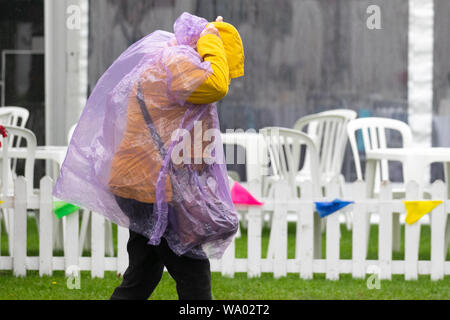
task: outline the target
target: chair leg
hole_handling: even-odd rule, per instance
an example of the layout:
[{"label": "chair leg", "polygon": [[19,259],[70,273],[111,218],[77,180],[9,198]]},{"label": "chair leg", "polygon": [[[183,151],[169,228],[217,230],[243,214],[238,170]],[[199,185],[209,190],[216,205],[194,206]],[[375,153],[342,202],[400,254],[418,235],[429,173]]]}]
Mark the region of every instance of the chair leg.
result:
[{"label": "chair leg", "polygon": [[65,215],[61,220],[62,220],[62,232],[63,246],[66,242],[65,240],[66,238],[66,231],[67,219]]},{"label": "chair leg", "polygon": [[268,228],[272,225],[273,219],[273,213],[274,212],[270,211],[268,213],[269,216],[268,219],[266,223],[266,225]]},{"label": "chair leg", "polygon": [[248,225],[248,220],[247,213],[249,212],[242,212],[242,226],[247,229]]},{"label": "chair leg", "polygon": [[40,220],[39,211],[34,211],[34,215],[36,223],[37,229],[37,233],[39,236],[40,226],[39,228],[40,222]]},{"label": "chair leg", "polygon": [[345,215],[346,226],[347,230],[351,231],[352,229],[352,212],[350,211],[346,211],[344,217]]},{"label": "chair leg", "polygon": [[238,223],[238,229],[236,233],[235,238],[240,238],[241,236],[241,225],[242,224]]},{"label": "chair leg", "polygon": [[320,227],[321,233],[324,233],[326,230],[326,219],[320,219]]},{"label": "chair leg", "polygon": [[91,219],[89,219],[88,224],[86,235],[86,239],[84,245],[84,250],[89,251],[90,253],[92,246],[92,211],[91,213]]},{"label": "chair leg", "polygon": [[7,235],[8,233],[9,235],[10,231],[9,214],[8,209],[2,209],[2,214],[5,225],[5,229]]},{"label": "chair leg", "polygon": [[[352,212],[350,211],[345,211],[345,220],[346,226],[348,231],[352,230]],[[345,179],[343,175],[341,174],[339,177],[339,179],[340,193],[343,198],[346,198],[345,185]]]},{"label": "chair leg", "polygon": [[399,252],[401,247],[401,230],[400,217],[400,213],[393,213],[393,251]]},{"label": "chair leg", "polygon": [[273,219],[274,212],[273,211],[270,217],[270,230],[268,248],[267,255],[267,259],[273,259],[274,257],[274,242],[276,238],[276,231],[278,228],[278,226],[276,224],[277,219]]},{"label": "chair leg", "polygon": [[314,231],[314,258],[317,259],[321,259],[322,257],[322,221],[325,219],[321,219],[319,215],[316,213],[314,213],[313,218],[314,227],[313,233]]},{"label": "chair leg", "polygon": [[54,214],[52,218],[53,220],[53,230],[54,248],[57,250],[63,250],[63,243],[64,245],[63,239],[64,235],[63,234],[63,225],[61,219],[58,219]]}]

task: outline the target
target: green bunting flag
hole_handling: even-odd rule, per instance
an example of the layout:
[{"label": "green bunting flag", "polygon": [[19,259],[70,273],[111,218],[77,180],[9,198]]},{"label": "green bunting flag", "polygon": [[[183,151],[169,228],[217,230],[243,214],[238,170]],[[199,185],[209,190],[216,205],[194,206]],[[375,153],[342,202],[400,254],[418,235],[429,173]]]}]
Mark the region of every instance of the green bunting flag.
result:
[{"label": "green bunting flag", "polygon": [[70,214],[79,210],[81,208],[79,207],[74,205],[63,201],[54,201],[53,205],[54,209],[55,210],[53,210],[58,219],[59,219]]}]

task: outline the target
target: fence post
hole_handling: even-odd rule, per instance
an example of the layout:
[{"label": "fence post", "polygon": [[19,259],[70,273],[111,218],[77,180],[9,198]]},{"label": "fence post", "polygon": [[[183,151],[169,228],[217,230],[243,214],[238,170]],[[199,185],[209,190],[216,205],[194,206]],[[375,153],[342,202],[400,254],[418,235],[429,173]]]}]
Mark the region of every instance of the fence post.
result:
[{"label": "fence post", "polygon": [[[405,280],[416,280],[418,277],[418,254],[420,235],[420,229],[421,225],[420,220],[412,225],[405,223]],[[417,182],[413,181],[409,181],[406,186],[406,200],[416,200],[420,198],[419,193],[419,186]]]},{"label": "fence post", "polygon": [[314,216],[313,201],[312,184],[310,180],[302,182],[300,187],[301,193],[301,199],[302,203],[299,207],[297,223],[296,238],[296,257],[299,261],[300,275],[301,279],[313,279],[313,264],[314,242]]},{"label": "fence post", "polygon": [[25,262],[26,258],[27,240],[27,180],[21,176],[15,180],[14,191],[15,200],[14,201],[14,224],[12,232],[13,242],[13,274],[16,276],[26,276],[26,266]]},{"label": "fence post", "polygon": [[[430,213],[431,245],[431,280],[438,280],[444,278],[445,253],[445,234],[447,214],[445,204],[445,203],[437,207]],[[432,184],[432,198],[436,200],[446,200],[446,190],[443,181],[439,180]]]},{"label": "fence post", "polygon": [[[339,217],[340,211],[338,211],[328,216],[324,219],[326,219],[326,278],[329,280],[339,280],[340,254],[340,226]],[[333,179],[328,183],[326,191],[326,196],[333,199],[339,197],[339,182],[337,179]]]},{"label": "fence post", "polygon": [[123,275],[128,265],[127,243],[129,236],[129,229],[118,225],[118,235],[117,240],[118,244],[117,251],[117,272],[122,275]]},{"label": "fence post", "polygon": [[[66,220],[65,223],[65,229],[64,246],[65,266],[66,276],[72,275],[70,268],[72,266],[78,266],[79,262],[79,213],[78,211],[66,216],[61,218]],[[64,226],[64,222],[62,225]]]},{"label": "fence post", "polygon": [[52,197],[53,181],[49,176],[44,176],[40,182],[40,201],[39,224],[39,276],[47,275],[51,275],[53,270],[53,195]]},{"label": "fence post", "polygon": [[[261,274],[261,250],[262,252],[261,243],[262,221],[261,217],[262,213],[261,207],[250,206],[248,210],[247,219],[248,219],[247,234],[248,243],[247,258],[247,269],[248,267],[247,276],[250,277],[259,277]],[[261,193],[260,189],[261,189],[260,185],[257,180],[252,180],[248,182],[249,191],[258,198]]]},{"label": "fence post", "polygon": [[366,234],[367,230],[366,225],[367,205],[364,201],[366,200],[365,181],[356,181],[351,186],[351,193],[354,197],[355,203],[353,206],[353,221],[352,252],[352,272],[353,278],[364,278],[366,273],[365,262],[367,249],[365,245],[366,241]]},{"label": "fence post", "polygon": [[91,225],[92,229],[91,232],[92,236],[91,255],[91,276],[103,278],[104,274],[105,250],[105,218],[97,213],[92,212],[91,221]]},{"label": "fence post", "polygon": [[389,203],[385,203],[392,200],[392,187],[390,183],[386,181],[383,181],[380,190],[380,198],[381,202],[379,208],[379,227],[378,248],[380,271],[380,279],[391,279],[392,271],[392,260],[393,238],[393,219],[394,217],[392,205]]},{"label": "fence post", "polygon": [[[276,235],[272,238],[274,242],[273,272],[275,278],[286,276],[287,272],[287,211],[288,207],[287,200],[287,196],[290,191],[287,186],[283,181],[275,182],[275,192],[273,220],[271,231]],[[268,257],[269,260],[272,257]]]}]

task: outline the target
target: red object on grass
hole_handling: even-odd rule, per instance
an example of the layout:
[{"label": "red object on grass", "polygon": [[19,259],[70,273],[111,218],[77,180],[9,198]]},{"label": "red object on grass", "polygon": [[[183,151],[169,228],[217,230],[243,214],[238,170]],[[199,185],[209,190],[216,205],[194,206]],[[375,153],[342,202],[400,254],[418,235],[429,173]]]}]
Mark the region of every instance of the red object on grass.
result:
[{"label": "red object on grass", "polygon": [[[7,131],[4,126],[0,125],[0,133],[3,137],[4,138],[8,137]],[[0,142],[0,148],[2,145],[0,140]]]},{"label": "red object on grass", "polygon": [[231,190],[231,198],[233,203],[235,204],[250,205],[262,206],[264,203],[257,200],[251,195],[249,191],[245,189],[242,185],[235,181]]}]

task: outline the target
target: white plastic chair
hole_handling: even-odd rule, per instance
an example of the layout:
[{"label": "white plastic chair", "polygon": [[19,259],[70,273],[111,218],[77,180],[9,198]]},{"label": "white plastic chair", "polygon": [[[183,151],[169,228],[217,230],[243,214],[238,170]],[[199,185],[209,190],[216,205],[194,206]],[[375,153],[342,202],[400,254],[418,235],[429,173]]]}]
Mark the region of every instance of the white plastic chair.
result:
[{"label": "white plastic chair", "polygon": [[[14,159],[10,154],[11,145],[10,140],[13,136],[26,141],[27,154],[25,160],[25,177],[27,181],[27,190],[28,198],[34,194],[33,185],[35,155],[37,142],[34,133],[27,129],[10,126],[4,126],[8,133],[8,137],[4,138],[0,136],[2,142],[2,146],[0,150],[1,170],[0,176],[1,186],[1,196],[14,196],[14,173],[12,169],[11,163]],[[14,216],[14,209],[4,209],[2,210],[6,231],[8,234],[13,230]],[[13,252],[13,240],[11,236],[8,243],[11,256]]]},{"label": "white plastic chair", "polygon": [[318,113],[318,115],[337,115],[341,116],[346,117],[349,121],[355,119],[357,116],[357,112],[353,110],[349,109],[332,109],[330,110],[329,110]]},{"label": "white plastic chair", "polygon": [[[311,160],[308,165],[309,165],[310,180],[312,181],[314,197],[321,197],[322,193],[320,184],[321,178],[320,176],[318,154],[314,141],[306,134],[296,130],[286,128],[274,127],[267,127],[259,130],[263,137],[269,154],[270,164],[276,181],[284,181],[290,191],[289,198],[297,199],[299,186],[296,177],[300,163],[302,149],[302,145],[306,146],[306,152],[308,152]],[[276,239],[275,230],[273,223],[274,219],[271,219],[271,228],[267,258],[273,258],[274,252],[274,239]],[[315,245],[315,257],[320,257],[320,239],[315,235],[316,242]],[[315,215],[315,223],[319,224],[319,221]],[[268,196],[273,197],[274,193],[270,192]]]},{"label": "white plastic chair", "polygon": [[[344,193],[345,179],[341,173],[344,159],[347,142],[348,138],[346,129],[349,122],[357,117],[357,113],[349,109],[335,109],[307,116],[299,119],[294,126],[294,129],[305,132],[312,138],[316,145],[319,155],[319,163],[322,180],[321,181],[321,186],[324,187],[333,179],[338,178],[340,182],[340,192],[342,197]],[[310,175],[303,170],[297,174],[296,179],[300,182]],[[351,215],[349,211],[345,211],[347,229],[351,229]],[[308,163],[310,159],[308,154],[306,154],[305,162]]]},{"label": "white plastic chair", "polygon": [[[17,127],[21,128],[25,128],[26,125],[29,118],[29,111],[23,107],[13,106],[6,106],[4,107],[0,107],[0,124],[4,125]],[[9,141],[11,147],[19,147],[21,142],[21,138],[19,137],[15,138],[14,135],[11,135]],[[17,162],[16,158],[12,162],[13,173],[15,173]]]},{"label": "white plastic chair", "polygon": [[[299,119],[293,127],[299,131],[304,131],[312,138],[316,145],[319,155],[319,161],[322,180],[322,186],[326,185],[331,180],[341,175],[341,171],[343,163],[347,141],[347,134],[346,129],[348,122],[356,118],[357,114],[355,111],[346,109],[337,109],[323,112],[307,116]],[[302,172],[298,172],[297,179],[302,181]],[[306,161],[310,161],[308,155]]]},{"label": "white plastic chair", "polygon": [[[387,139],[386,130],[391,130],[396,131],[402,136],[402,143],[404,148],[411,147],[413,142],[411,128],[405,123],[398,120],[387,118],[368,117],[352,120],[347,127],[347,131],[354,159],[357,177],[358,180],[362,180],[363,178],[356,136],[357,131],[361,131],[363,145],[365,151],[374,150],[387,147]],[[381,181],[385,181],[389,180],[389,169],[387,160],[382,160],[380,165],[377,166],[375,178],[375,193],[379,192],[380,185]],[[398,190],[394,190],[394,195],[405,191]]]},{"label": "white plastic chair", "polygon": [[270,177],[274,181],[283,180],[287,182],[292,193],[291,194],[292,197],[297,197],[297,189],[298,183],[297,176],[301,157],[301,145],[306,145],[306,151],[310,156],[312,161],[309,161],[308,167],[305,171],[309,172],[309,179],[312,180],[315,186],[315,196],[321,196],[322,194],[320,187],[321,176],[318,165],[319,165],[317,148],[313,140],[306,134],[297,130],[279,127],[267,127],[259,130],[265,141],[269,156],[272,172]]},{"label": "white plastic chair", "polygon": [[[352,120],[347,126],[347,131],[354,159],[357,176],[358,181],[363,179],[356,137],[356,132],[361,131],[363,146],[365,151],[374,150],[387,147],[388,138],[386,134],[386,130],[391,130],[396,131],[401,135],[403,147],[411,147],[413,142],[411,129],[407,124],[401,121],[388,118],[369,117]],[[382,160],[381,165],[377,164],[375,178],[374,193],[375,195],[379,193],[381,182],[389,180],[389,169],[387,160]],[[393,198],[399,198],[404,196],[405,192],[405,188],[393,188]],[[399,239],[394,239],[394,249],[398,250],[400,247]],[[370,218],[371,214],[369,213],[366,220],[366,229],[370,229]],[[397,213],[396,222],[397,228],[401,228],[399,223],[400,215]],[[366,243],[368,244],[369,231],[367,235]]]},{"label": "white plastic chair", "polygon": [[2,112],[1,107],[0,110],[0,125],[2,125],[4,126],[9,124],[11,115],[11,112]]},{"label": "white plastic chair", "polygon": [[23,128],[25,127],[27,122],[29,118],[29,111],[26,109],[22,107],[14,106],[3,106],[5,107],[0,107],[0,116],[4,115],[8,115],[8,123],[5,125],[16,126]]}]

